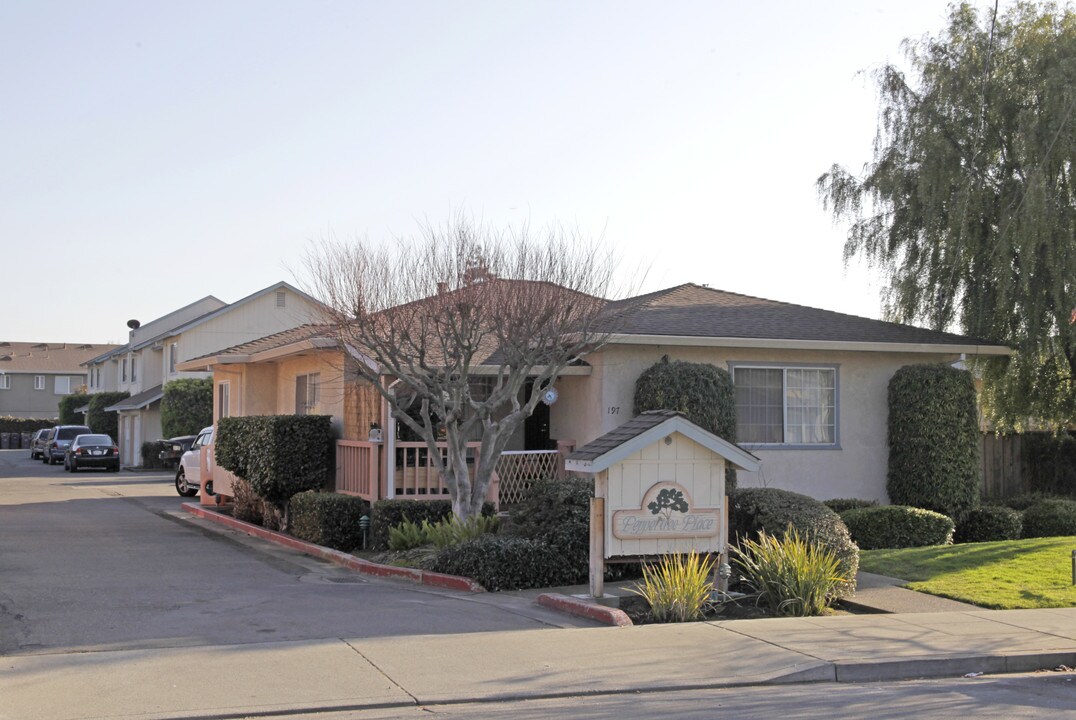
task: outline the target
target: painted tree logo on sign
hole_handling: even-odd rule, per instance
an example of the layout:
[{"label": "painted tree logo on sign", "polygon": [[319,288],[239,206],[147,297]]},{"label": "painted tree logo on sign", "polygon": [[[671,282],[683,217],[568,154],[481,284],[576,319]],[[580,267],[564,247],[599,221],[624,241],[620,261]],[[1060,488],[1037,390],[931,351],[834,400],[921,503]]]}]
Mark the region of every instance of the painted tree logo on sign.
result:
[{"label": "painted tree logo on sign", "polygon": [[680,490],[673,488],[667,487],[661,489],[654,501],[649,503],[647,507],[653,515],[659,515],[666,521],[670,520],[673,512],[687,513],[689,509],[689,505],[683,494]]},{"label": "painted tree logo on sign", "polygon": [[671,481],[663,481],[651,486],[645,493],[638,508],[615,510],[612,515],[612,535],[622,540],[637,539],[665,539],[718,537],[721,529],[721,515],[723,511],[719,502],[715,507],[696,507],[689,492],[683,486]]}]

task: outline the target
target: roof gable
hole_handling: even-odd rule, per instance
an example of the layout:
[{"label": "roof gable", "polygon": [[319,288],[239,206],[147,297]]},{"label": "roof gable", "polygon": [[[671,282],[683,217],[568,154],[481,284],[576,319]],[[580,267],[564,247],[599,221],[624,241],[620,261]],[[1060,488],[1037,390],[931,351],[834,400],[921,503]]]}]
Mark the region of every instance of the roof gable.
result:
[{"label": "roof gable", "polygon": [[678,432],[721,457],[739,469],[754,472],[759,469],[761,461],[751,453],[705,430],[692,422],[683,414],[672,410],[655,410],[642,413],[626,423],[569,454],[566,459],[566,470],[593,473],[602,471],[671,434]]}]

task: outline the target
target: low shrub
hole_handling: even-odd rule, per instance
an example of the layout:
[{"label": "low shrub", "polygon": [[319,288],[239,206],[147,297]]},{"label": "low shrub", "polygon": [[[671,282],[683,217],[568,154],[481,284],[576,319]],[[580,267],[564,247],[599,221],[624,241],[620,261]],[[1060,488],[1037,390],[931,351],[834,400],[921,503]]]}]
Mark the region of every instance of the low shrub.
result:
[{"label": "low shrub", "polygon": [[[385,499],[374,503],[371,514],[371,528],[370,547],[375,550],[389,550],[389,530],[408,520],[420,526],[423,520],[435,523],[453,515],[451,501],[447,499],[425,500]],[[492,516],[497,512],[491,502],[485,502],[481,514],[485,516]]]},{"label": "low shrub", "polygon": [[1042,501],[1028,508],[1023,515],[1023,534],[1024,538],[1071,536],[1076,536],[1076,501],[1064,499],[1051,499]]},{"label": "low shrub", "polygon": [[428,525],[428,520],[420,524],[406,520],[389,529],[388,547],[391,551],[398,552],[410,550],[428,544],[428,538],[424,528]]},{"label": "low shrub", "polygon": [[1029,492],[1005,498],[996,498],[985,501],[985,504],[1005,506],[1021,512],[1025,511],[1032,506],[1047,500],[1062,499],[1068,499],[1053,494],[1038,492]]},{"label": "low shrub", "polygon": [[479,536],[486,534],[496,533],[499,526],[499,518],[495,516],[479,516],[469,518],[465,521],[459,520],[454,514],[437,523],[423,522],[422,529],[427,541],[439,549],[452,545],[456,545]]},{"label": "low shrub", "polygon": [[642,582],[629,589],[648,603],[654,622],[687,622],[702,619],[714,588],[712,577],[715,559],[702,556],[693,551],[687,555],[665,555],[658,564],[644,563],[642,567]]},{"label": "low shrub", "polygon": [[359,520],[370,512],[368,503],[360,497],[330,492],[306,491],[293,496],[290,501],[290,531],[296,537],[323,546],[345,551],[361,547],[363,539]]},{"label": "low shrub", "polygon": [[233,496],[232,515],[237,519],[259,525],[264,524],[265,509],[265,502],[253,490],[247,481],[238,477],[234,477],[232,485]]},{"label": "low shrub", "polygon": [[490,591],[523,589],[566,584],[565,569],[562,559],[555,550],[545,543],[525,538],[502,535],[484,535],[460,544],[443,548],[432,564],[433,571],[471,578]]},{"label": "low shrub", "polygon": [[842,573],[841,562],[832,550],[816,542],[809,541],[790,525],[780,539],[764,531],[759,533],[758,539],[743,539],[738,547],[732,547],[732,559],[744,582],[758,602],[779,615],[798,616],[810,616],[822,614],[831,603],[838,599],[851,579]]},{"label": "low shrub", "polygon": [[734,543],[757,539],[762,530],[780,540],[790,526],[807,540],[815,542],[831,550],[838,558],[844,583],[840,590],[841,594],[849,594],[855,590],[855,579],[859,564],[859,550],[840,516],[821,502],[802,494],[773,488],[739,488],[730,495],[731,510],[730,539]]},{"label": "low shrub", "polygon": [[511,510],[509,517],[509,525],[504,531],[511,535],[541,542],[553,549],[559,556],[569,583],[585,581],[589,574],[589,536],[590,500],[593,496],[593,481],[585,478],[568,478],[557,480],[539,480],[534,482],[527,498]]},{"label": "low shrub", "polygon": [[1020,512],[1007,507],[999,506],[984,506],[971,511],[957,527],[954,538],[955,542],[963,543],[1013,540],[1021,538],[1022,524],[1022,516]]},{"label": "low shrub", "polygon": [[844,512],[840,516],[848,528],[853,540],[863,549],[901,548],[951,544],[955,525],[953,519],[940,513],[924,509],[897,505],[853,509]]},{"label": "low shrub", "polygon": [[869,500],[850,498],[837,498],[823,501],[825,505],[835,512],[839,514],[847,510],[868,507],[873,507],[878,505],[877,500]]}]

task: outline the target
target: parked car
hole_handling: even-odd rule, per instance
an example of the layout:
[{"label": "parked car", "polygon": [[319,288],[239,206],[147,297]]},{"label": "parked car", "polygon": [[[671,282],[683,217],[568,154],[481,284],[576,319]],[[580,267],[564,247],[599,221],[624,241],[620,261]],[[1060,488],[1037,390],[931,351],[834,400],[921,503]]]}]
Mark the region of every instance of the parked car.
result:
[{"label": "parked car", "polygon": [[42,452],[42,461],[50,465],[63,461],[68,447],[78,435],[91,433],[90,428],[84,425],[58,425],[51,430]]},{"label": "parked car", "polygon": [[113,472],[118,472],[120,468],[119,449],[110,436],[105,434],[81,434],[76,436],[67,448],[64,459],[64,469],[73,473],[81,469],[92,467],[103,468]]},{"label": "parked car", "polygon": [[[181,457],[175,480],[175,486],[178,494],[185,497],[192,497],[198,494],[201,488],[202,476],[202,452],[208,453],[213,441],[213,426],[208,426],[200,431],[188,450]],[[211,483],[208,483],[206,490],[209,495],[213,495]]]},{"label": "parked car", "polygon": [[158,455],[159,459],[165,467],[177,467],[183,454],[190,449],[197,436],[193,435],[186,435],[159,441],[165,449],[161,450]]},{"label": "parked car", "polygon": [[43,455],[44,448],[51,428],[44,428],[36,431],[33,435],[30,445],[30,459],[40,459]]}]

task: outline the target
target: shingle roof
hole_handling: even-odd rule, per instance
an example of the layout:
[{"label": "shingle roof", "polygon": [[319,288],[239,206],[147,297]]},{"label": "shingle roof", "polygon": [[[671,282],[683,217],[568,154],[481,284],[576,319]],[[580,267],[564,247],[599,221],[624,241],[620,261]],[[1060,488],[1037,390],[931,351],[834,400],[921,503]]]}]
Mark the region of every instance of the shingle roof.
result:
[{"label": "shingle roof", "polygon": [[571,452],[565,459],[572,460],[593,460],[620,446],[673,417],[686,417],[680,412],[669,410],[654,410],[642,413],[624,424]]},{"label": "shingle roof", "polygon": [[0,372],[9,373],[66,373],[83,375],[87,372],[79,365],[105,351],[113,350],[117,345],[64,343],[0,342]]},{"label": "shingle roof", "polygon": [[615,314],[609,328],[616,334],[787,340],[993,346],[999,344],[958,335],[738,294],[689,283],[648,294],[611,303],[609,307]]},{"label": "shingle roof", "polygon": [[132,410],[143,408],[159,400],[163,397],[163,385],[157,385],[105,408],[106,411]]}]

